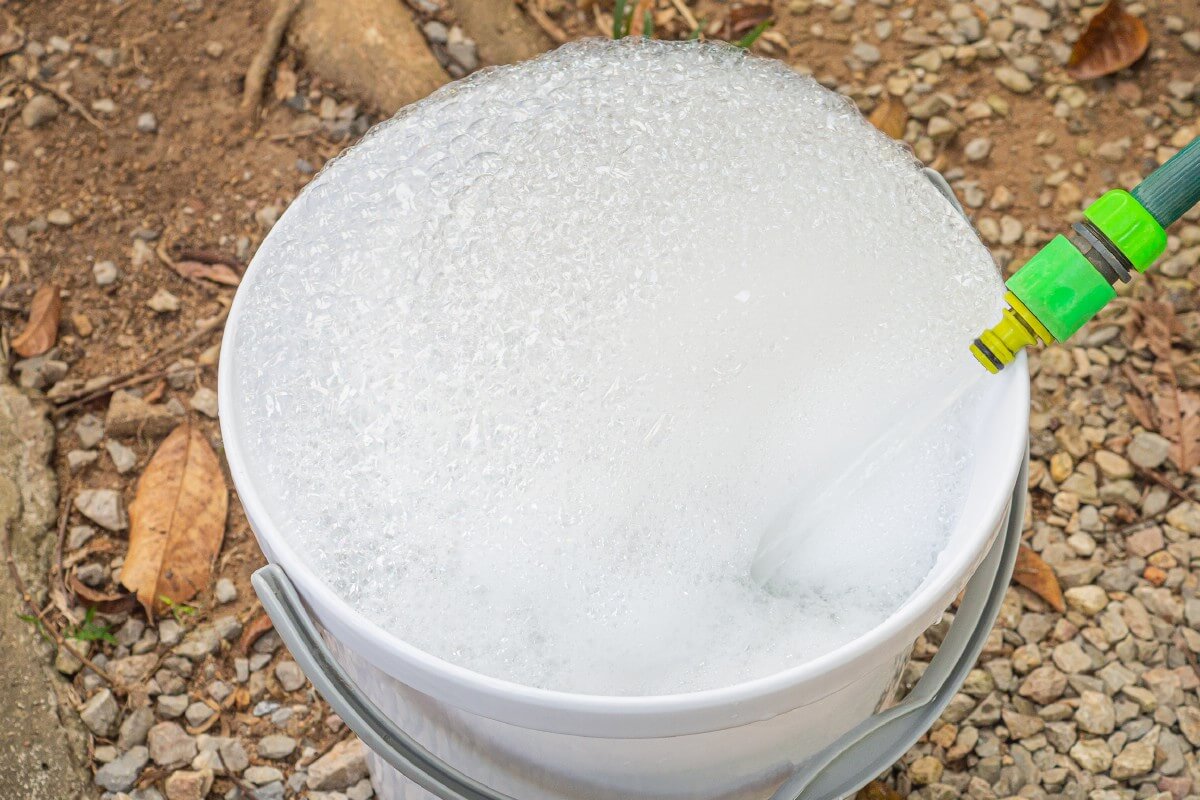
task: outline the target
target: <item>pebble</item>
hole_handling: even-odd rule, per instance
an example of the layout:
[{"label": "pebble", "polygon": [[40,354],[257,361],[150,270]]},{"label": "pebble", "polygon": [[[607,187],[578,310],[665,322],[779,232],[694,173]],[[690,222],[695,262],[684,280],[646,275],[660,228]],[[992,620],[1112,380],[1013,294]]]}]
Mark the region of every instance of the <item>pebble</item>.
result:
[{"label": "pebble", "polygon": [[178,422],[168,410],[160,405],[151,405],[129,392],[120,390],[112,394],[105,419],[105,428],[110,436],[124,437],[129,436],[157,438],[164,436],[176,427]]},{"label": "pebble", "polygon": [[262,758],[277,760],[286,758],[294,752],[297,745],[296,740],[286,735],[276,734],[271,734],[259,740],[257,748],[258,755]]},{"label": "pebble", "polygon": [[175,647],[174,652],[179,655],[192,661],[197,661],[219,650],[221,638],[214,628],[206,625],[197,628],[187,634],[182,643]]},{"label": "pebble", "polygon": [[189,402],[191,408],[215,420],[218,416],[218,400],[216,392],[207,387],[199,387],[192,396]]},{"label": "pebble", "polygon": [[1033,82],[1027,74],[1010,66],[1001,66],[994,70],[995,77],[1004,87],[1017,94],[1027,94],[1033,89]]},{"label": "pebble", "polygon": [[287,691],[296,691],[302,688],[305,684],[306,680],[304,675],[299,666],[294,661],[288,660],[283,660],[276,665],[275,670],[275,675],[282,687]]},{"label": "pebble", "polygon": [[269,766],[251,766],[244,771],[243,778],[254,785],[262,785],[283,780],[283,774],[279,769]]},{"label": "pebble", "polygon": [[177,722],[165,721],[156,724],[148,730],[147,739],[150,756],[156,765],[167,767],[181,766],[189,763],[198,753],[196,741]]},{"label": "pebble", "polygon": [[1064,599],[1069,607],[1090,616],[1097,614],[1108,605],[1108,597],[1104,589],[1093,585],[1072,587],[1064,592]]},{"label": "pebble", "polygon": [[189,726],[193,728],[197,728],[212,717],[217,712],[204,702],[197,701],[190,704],[186,709],[184,715]]},{"label": "pebble", "polygon": [[59,114],[59,104],[47,94],[36,94],[25,105],[21,113],[22,121],[25,126],[30,129],[38,128],[56,119]]},{"label": "pebble", "polygon": [[67,453],[67,461],[69,468],[72,472],[77,472],[93,463],[97,460],[99,455],[96,451],[90,450],[77,450],[72,450]]},{"label": "pebble", "polygon": [[123,474],[133,469],[137,462],[137,457],[134,451],[130,448],[114,440],[111,440],[105,443],[105,448],[109,455],[117,472]]},{"label": "pebble", "polygon": [[92,267],[93,277],[98,286],[108,286],[113,284],[119,279],[119,270],[113,261],[96,261]]},{"label": "pebble", "polygon": [[159,288],[146,304],[149,308],[157,313],[171,313],[179,310],[180,306],[180,301],[178,297],[167,290]]},{"label": "pebble", "polygon": [[111,691],[105,687],[96,693],[84,703],[80,710],[80,717],[89,730],[97,736],[104,738],[111,738],[116,735],[119,715],[119,708]]},{"label": "pebble", "polygon": [[964,153],[968,160],[972,162],[977,162],[982,161],[988,157],[991,151],[993,145],[991,140],[983,137],[971,140],[964,149]]},{"label": "pebble", "polygon": [[128,519],[119,493],[112,489],[85,489],[79,491],[74,498],[73,505],[78,512],[93,522],[110,531],[120,531],[128,528]]},{"label": "pebble", "polygon": [[1128,744],[1113,760],[1109,774],[1116,780],[1124,780],[1145,774],[1153,768],[1155,756],[1154,744],[1143,739],[1139,741]]},{"label": "pebble", "polygon": [[133,747],[145,744],[149,730],[154,725],[154,715],[149,706],[143,706],[132,711],[120,725],[117,744],[120,751],[126,751]]},{"label": "pebble", "polygon": [[143,112],[138,117],[136,121],[136,127],[139,132],[146,133],[155,133],[158,129],[158,121],[154,114],[150,112]]},{"label": "pebble", "polygon": [[214,594],[216,600],[218,604],[226,604],[232,602],[237,599],[238,594],[237,589],[233,581],[228,578],[219,578],[216,584]]},{"label": "pebble", "polygon": [[1029,673],[1019,687],[1018,692],[1020,696],[1027,697],[1038,703],[1047,704],[1062,696],[1067,686],[1067,676],[1054,666],[1045,665],[1035,669]]},{"label": "pebble", "polygon": [[358,738],[351,738],[336,745],[327,753],[309,766],[306,784],[309,789],[322,791],[331,790],[343,790],[357,783],[368,775],[365,757],[365,748]]},{"label": "pebble", "polygon": [[81,445],[85,449],[90,449],[96,446],[102,439],[104,435],[104,427],[102,421],[93,414],[86,414],[75,423],[75,430]]},{"label": "pebble", "polygon": [[147,748],[143,746],[134,746],[125,753],[103,765],[95,774],[94,781],[96,785],[110,792],[124,792],[129,790],[135,783],[142,769],[149,760],[149,753]]},{"label": "pebble", "polygon": [[1105,450],[1099,450],[1094,455],[1094,459],[1101,472],[1108,477],[1119,479],[1130,478],[1134,476],[1134,471],[1131,463],[1118,454]]},{"label": "pebble", "polygon": [[1075,715],[1075,721],[1079,729],[1083,732],[1100,735],[1107,735],[1114,731],[1116,724],[1116,712],[1111,698],[1101,692],[1093,691],[1085,691],[1080,694],[1079,705]]},{"label": "pebble", "polygon": [[1113,761],[1113,754],[1105,742],[1099,739],[1082,739],[1070,748],[1069,753],[1071,757],[1080,767],[1089,772],[1099,774],[1106,773]]},{"label": "pebble", "polygon": [[180,770],[173,773],[166,778],[164,785],[167,800],[203,800],[208,795],[214,780],[214,775],[212,769],[197,770]]}]

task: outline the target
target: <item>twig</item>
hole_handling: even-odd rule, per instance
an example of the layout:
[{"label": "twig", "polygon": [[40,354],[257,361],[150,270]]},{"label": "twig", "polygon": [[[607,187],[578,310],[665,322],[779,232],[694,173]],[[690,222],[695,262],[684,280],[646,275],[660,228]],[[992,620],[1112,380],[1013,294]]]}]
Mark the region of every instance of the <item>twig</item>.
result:
[{"label": "twig", "polygon": [[274,61],[289,23],[301,4],[303,0],[277,0],[276,6],[264,32],[263,39],[248,68],[244,84],[244,91],[241,106],[257,122],[263,90],[267,75]]},{"label": "twig", "polygon": [[568,35],[552,20],[540,6],[536,0],[517,0],[517,5],[558,45],[566,43],[569,39]]},{"label": "twig", "polygon": [[32,84],[45,91],[54,95],[78,113],[90,124],[102,132],[106,131],[105,126],[98,120],[77,100],[67,92],[42,81],[34,79],[26,79]]},{"label": "twig", "polygon": [[671,4],[681,15],[688,27],[689,32],[699,28],[699,23],[683,1],[684,0],[670,0]]},{"label": "twig", "polygon": [[[121,382],[134,378],[153,379],[144,375],[146,368],[163,358],[178,353],[206,336],[214,330],[222,327],[229,314],[229,309],[227,306],[216,316],[206,321],[194,332],[176,344],[162,349],[147,359],[139,366],[109,378],[102,384],[87,390],[64,395],[57,400],[62,404],[72,404],[84,397],[98,396]],[[66,409],[68,405],[63,405],[53,411],[51,415],[60,416]]]},{"label": "twig", "polygon": [[329,752],[339,744],[351,738],[349,734],[340,738],[336,738],[332,740],[321,749],[306,759],[302,759],[297,765],[299,767],[306,767],[318,760]]},{"label": "twig", "polygon": [[109,395],[119,390],[146,383],[166,377],[168,371],[164,369],[155,372],[138,374],[114,383],[107,383],[101,387],[97,388],[78,398],[64,404],[52,410],[51,415],[56,418],[60,417],[79,407],[99,398]]},{"label": "twig", "polygon": [[31,595],[18,570],[12,551],[11,542],[13,524],[6,525],[3,538],[4,556],[13,582],[25,606],[39,621],[43,629],[51,635],[57,646],[64,649],[116,690],[121,692],[125,689],[116,684],[104,669],[97,665],[86,656],[67,643],[58,631],[46,618],[43,611],[33,604]]},{"label": "twig", "polygon": [[1176,497],[1182,501],[1190,503],[1196,502],[1195,498],[1189,495],[1174,483],[1164,476],[1155,471],[1135,465],[1135,468],[1142,476],[1150,479],[1169,491]]}]

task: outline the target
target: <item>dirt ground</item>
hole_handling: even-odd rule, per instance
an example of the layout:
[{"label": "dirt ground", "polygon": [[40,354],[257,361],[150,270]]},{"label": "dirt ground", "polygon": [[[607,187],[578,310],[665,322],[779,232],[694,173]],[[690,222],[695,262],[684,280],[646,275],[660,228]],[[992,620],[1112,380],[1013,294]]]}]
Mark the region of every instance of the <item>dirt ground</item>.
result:
[{"label": "dirt ground", "polygon": [[[193,336],[228,307],[234,288],[180,275],[179,262],[224,264],[239,274],[278,214],[326,161],[389,113],[361,83],[334,84],[312,70],[302,48],[285,43],[270,70],[259,120],[241,109],[243,80],[273,10],[267,0],[9,0],[0,4],[6,27],[0,42],[0,317],[10,338],[23,327],[33,289],[52,284],[61,290],[63,309],[53,364],[27,364],[12,373],[53,399],[62,542],[49,557],[53,590],[38,600],[51,625],[67,631],[100,596],[101,614],[117,641],[88,644],[95,666],[127,671],[139,686],[114,691],[117,718],[93,720],[87,765],[97,776],[148,741],[149,748],[131,781],[111,780],[107,796],[228,797],[369,797],[359,779],[313,785],[313,765],[348,734],[306,685],[295,685],[272,635],[244,647],[238,637],[262,617],[248,577],[263,562],[234,494],[215,577],[168,634],[115,595],[127,539],[71,507],[80,490],[116,489],[125,503],[161,437],[145,432],[85,441],[89,415],[105,418],[111,392],[90,390],[106,377],[133,377],[129,391],[200,427],[219,452],[220,432],[205,389],[214,389],[219,325]],[[1078,1],[1000,2],[776,0],[773,28],[754,45],[755,52],[782,59],[848,95],[868,114],[887,98],[905,109],[905,137],[920,157],[946,173],[1001,265],[1021,263],[1105,188],[1130,185],[1199,131],[1200,10],[1193,0],[1132,4],[1152,33],[1149,55],[1114,77],[1079,84],[1062,67],[1085,13]],[[1183,608],[1195,590],[1196,539],[1185,523],[1161,523],[1169,508],[1146,507],[1155,491],[1168,493],[1170,509],[1191,505],[1196,473],[1163,461],[1128,472],[1097,452],[1140,463],[1127,449],[1138,434],[1162,427],[1124,410],[1121,401],[1164,355],[1140,340],[1133,300],[1164,299],[1182,316],[1196,311],[1197,225],[1172,237],[1171,269],[1148,281],[1068,347],[1034,360],[1034,491],[1028,538],[1069,588],[1093,584],[1114,569],[1134,569],[1133,584],[1106,587],[1109,603],[1125,604],[1139,589],[1167,589]],[[926,796],[1186,797],[1200,790],[1191,717],[1146,708],[1105,732],[1108,759],[1049,742],[1043,728],[1074,715],[1093,683],[1074,681],[1056,694],[1024,689],[1020,655],[1031,647],[1051,662],[1058,646],[1074,641],[1095,661],[1086,675],[1124,657],[1080,634],[1090,626],[1077,608],[1058,615],[1030,592],[1013,589],[1016,614],[1044,616],[1054,631],[1032,640],[1013,618],[984,658],[1009,663],[1009,687],[984,665],[992,683],[973,702],[994,697],[1005,712],[947,719],[876,790]],[[612,4],[529,3],[532,13],[498,2],[420,0],[402,8],[421,33],[414,45],[444,78],[549,47],[557,39],[599,34],[611,24]],[[686,37],[694,25],[717,38],[735,38],[748,11],[712,0],[651,3],[659,36]],[[1111,765],[1144,737],[1142,718],[1179,742],[1185,767],[1166,771],[1169,754],[1121,771]],[[1153,631],[1133,660],[1175,670],[1198,648]],[[58,662],[71,699],[84,708],[109,682],[70,658]],[[214,625],[226,640],[197,658],[172,657],[173,642]],[[1181,389],[1199,385],[1186,321],[1174,336]],[[1125,535],[1160,524],[1170,545],[1131,555]],[[1200,706],[1194,682],[1181,678],[1179,693],[1161,705]],[[294,749],[279,757],[264,756],[263,736],[293,739]],[[972,726],[996,747],[963,743],[963,731]],[[240,742],[248,765],[240,769],[224,740]],[[188,711],[165,710],[161,696],[182,696]],[[1068,717],[1038,715],[1066,697]],[[1026,717],[1042,722],[1024,735],[1013,732]],[[921,640],[916,655],[928,659],[936,639]],[[1172,621],[1172,628],[1197,628],[1191,614]],[[222,758],[204,761],[205,736]],[[154,710],[128,729],[138,707]],[[107,789],[93,783],[82,796],[100,796]]]}]

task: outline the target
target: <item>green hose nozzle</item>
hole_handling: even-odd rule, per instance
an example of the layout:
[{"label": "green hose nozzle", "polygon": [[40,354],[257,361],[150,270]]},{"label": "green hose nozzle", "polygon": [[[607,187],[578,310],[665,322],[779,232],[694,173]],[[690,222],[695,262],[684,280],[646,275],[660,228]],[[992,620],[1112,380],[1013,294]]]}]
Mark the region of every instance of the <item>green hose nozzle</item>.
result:
[{"label": "green hose nozzle", "polygon": [[1084,211],[1084,221],[1074,224],[1072,237],[1058,235],[1006,281],[1008,305],[999,323],[976,338],[969,349],[986,370],[996,373],[1013,360],[1020,350],[1032,344],[1066,340],[1100,311],[1116,294],[1114,284],[1131,280],[1133,271],[1143,272],[1165,251],[1167,240],[1165,229],[1200,201],[1200,137],[1187,146],[1130,192],[1115,189],[1106,193]]}]

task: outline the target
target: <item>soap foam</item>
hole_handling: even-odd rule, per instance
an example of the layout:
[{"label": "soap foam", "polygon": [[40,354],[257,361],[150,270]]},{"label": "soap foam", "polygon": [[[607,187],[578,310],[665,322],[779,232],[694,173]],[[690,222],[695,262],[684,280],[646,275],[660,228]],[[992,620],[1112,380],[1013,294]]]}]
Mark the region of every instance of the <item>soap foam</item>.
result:
[{"label": "soap foam", "polygon": [[791,564],[786,590],[760,588],[749,573],[764,530],[786,522],[868,431],[886,429],[900,402],[952,367],[999,306],[1000,282],[986,249],[902,147],[874,130],[847,101],[780,64],[722,45],[628,40],[575,43],[522,65],[485,70],[439,91],[382,124],[320,174],[276,224],[247,273],[234,345],[237,421],[251,472],[275,523],[327,584],[375,623],[421,649],[484,674],[543,688],[602,694],[663,694],[717,687],[770,674],[832,650],[884,620],[917,588],[944,546],[965,494],[970,402],[838,506]]}]

